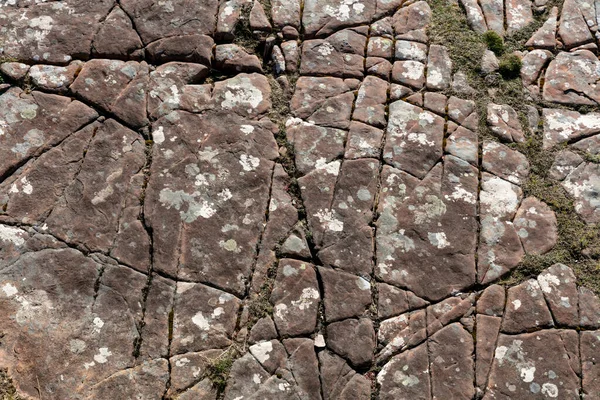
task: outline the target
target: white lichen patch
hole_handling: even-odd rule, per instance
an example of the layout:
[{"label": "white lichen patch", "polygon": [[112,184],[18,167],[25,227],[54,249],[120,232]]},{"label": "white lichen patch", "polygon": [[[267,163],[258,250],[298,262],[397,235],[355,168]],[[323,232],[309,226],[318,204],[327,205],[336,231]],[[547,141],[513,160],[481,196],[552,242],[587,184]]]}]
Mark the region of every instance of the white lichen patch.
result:
[{"label": "white lichen patch", "polygon": [[5,296],[10,298],[18,293],[18,289],[12,284],[11,283],[7,283],[2,286],[2,291],[4,292]]},{"label": "white lichen patch", "polygon": [[6,225],[0,225],[0,241],[10,242],[17,246],[22,246],[25,242],[26,231],[17,227],[14,227]]},{"label": "white lichen patch", "polygon": [[332,210],[326,210],[320,209],[314,216],[318,218],[320,223],[325,226],[329,230],[339,232],[343,231],[344,226],[343,222],[335,218]]},{"label": "white lichen patch", "polygon": [[439,249],[442,249],[447,247],[451,245],[450,244],[447,239],[446,234],[443,232],[439,232],[435,233],[428,233],[428,239],[431,244]]},{"label": "white lichen patch", "polygon": [[267,342],[263,342],[255,344],[249,347],[251,353],[262,365],[270,358],[270,354],[273,350],[273,344],[269,341]]},{"label": "white lichen patch", "polygon": [[260,164],[260,159],[251,155],[246,154],[242,154],[240,157],[239,161],[240,165],[242,165],[243,170],[248,172],[256,170]]}]

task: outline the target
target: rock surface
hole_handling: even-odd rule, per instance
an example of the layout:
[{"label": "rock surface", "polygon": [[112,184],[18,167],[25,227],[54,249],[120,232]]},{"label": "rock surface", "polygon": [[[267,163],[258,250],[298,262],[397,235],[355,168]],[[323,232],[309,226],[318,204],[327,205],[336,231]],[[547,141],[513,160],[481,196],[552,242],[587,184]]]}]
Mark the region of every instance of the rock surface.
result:
[{"label": "rock surface", "polygon": [[[558,8],[543,0],[463,0],[444,3],[391,0],[229,0],[225,1],[77,0],[0,0],[0,399],[9,377],[19,398],[68,399],[357,399],[593,399],[600,390],[600,302],[597,283],[590,275],[599,260],[595,242],[600,221],[600,139],[598,33],[599,4],[589,0],[566,0]],[[481,76],[463,62],[461,32],[444,32],[444,8],[480,35],[491,29],[522,49],[520,79],[508,82],[497,73],[504,58],[482,48],[476,60]]]}]

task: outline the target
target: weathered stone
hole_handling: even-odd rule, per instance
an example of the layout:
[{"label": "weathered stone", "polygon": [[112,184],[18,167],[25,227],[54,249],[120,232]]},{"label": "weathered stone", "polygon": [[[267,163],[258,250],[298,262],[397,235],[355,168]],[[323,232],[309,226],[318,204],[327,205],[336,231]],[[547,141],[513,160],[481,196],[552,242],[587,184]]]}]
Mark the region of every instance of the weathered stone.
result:
[{"label": "weathered stone", "polygon": [[553,317],[557,324],[563,326],[575,327],[579,326],[578,295],[576,284],[576,278],[572,270],[564,264],[555,264],[541,273],[537,279]]},{"label": "weathered stone", "polygon": [[580,325],[585,328],[599,329],[600,325],[600,299],[590,290],[581,286],[578,290],[579,292],[579,311]]},{"label": "weathered stone", "polygon": [[214,42],[210,36],[198,34],[190,34],[190,35],[170,37],[158,40],[149,44],[146,48],[147,57],[152,61],[158,63],[162,63],[172,61],[176,61],[200,63],[210,67],[212,58]]},{"label": "weathered stone", "polygon": [[444,90],[450,87],[451,80],[452,64],[447,48],[439,45],[431,45],[429,48],[427,68],[427,88],[431,90]]},{"label": "weathered stone", "polygon": [[558,8],[554,6],[550,12],[548,19],[544,23],[534,34],[527,42],[525,46],[530,47],[553,50],[556,46],[556,33],[558,13]]},{"label": "weathered stone", "polygon": [[[300,73],[304,74],[323,75],[347,78],[362,78],[364,74],[364,60],[366,44],[366,37],[348,29],[346,29],[335,33],[325,39],[317,39],[305,41],[302,47],[302,62],[300,68]],[[305,8],[304,16],[308,15]]]},{"label": "weathered stone", "polygon": [[[560,22],[558,26],[558,33],[564,45],[568,49],[593,41],[593,37],[580,8],[580,2],[573,0],[565,0],[561,11]],[[582,6],[586,2],[581,2]]]},{"label": "weathered stone", "polygon": [[491,141],[487,141],[483,143],[483,156],[482,165],[485,170],[501,178],[518,185],[523,184],[529,175],[529,163],[526,157],[519,152],[499,143]]},{"label": "weathered stone", "polygon": [[460,1],[466,12],[466,17],[469,24],[472,29],[476,32],[480,34],[485,33],[488,29],[486,22],[485,17],[481,8],[476,0],[460,0]]},{"label": "weathered stone", "polygon": [[376,76],[385,80],[389,80],[392,69],[392,65],[391,62],[385,59],[376,57],[367,57],[365,63],[365,69],[367,74]]},{"label": "weathered stone", "polygon": [[372,57],[378,57],[387,59],[391,59],[393,55],[394,51],[394,45],[393,41],[389,38],[375,36],[371,36],[368,40],[367,51],[367,56]]},{"label": "weathered stone", "polygon": [[565,189],[574,199],[575,211],[588,223],[596,223],[600,221],[600,205],[598,198],[600,191],[600,165],[593,163],[582,163],[562,181],[562,185]]},{"label": "weathered stone", "polygon": [[553,179],[562,180],[572,172],[583,162],[583,158],[582,158],[577,154],[567,150],[564,150],[557,153],[553,164],[550,170],[549,176]]},{"label": "weathered stone", "polygon": [[249,352],[256,358],[266,371],[272,374],[280,368],[284,368],[287,357],[287,353],[283,345],[277,340],[272,340],[256,343],[248,348]]},{"label": "weathered stone", "polygon": [[355,26],[370,22],[375,11],[376,4],[373,2],[365,2],[358,0],[333,0],[326,2],[315,0],[306,0],[303,5],[302,20],[302,24],[305,33],[308,37],[312,37],[316,36],[320,37],[328,35],[341,29],[348,26]]},{"label": "weathered stone", "polygon": [[287,368],[292,373],[297,386],[296,389],[301,398],[307,398],[320,400],[321,396],[319,376],[319,365],[317,355],[314,350],[315,344],[311,339],[298,338],[296,339],[285,339],[283,343],[289,356],[287,363]]},{"label": "weathered stone", "polygon": [[323,399],[328,400],[340,399],[341,400],[367,400],[371,398],[371,382],[365,377],[354,372],[346,363],[343,359],[327,351],[323,351],[318,354],[320,365]]},{"label": "weathered stone", "polygon": [[436,115],[403,101],[397,101],[389,105],[389,120],[386,135],[386,141],[383,156],[392,165],[420,178],[424,177],[438,161],[442,155],[442,147],[444,120]]},{"label": "weathered stone", "polygon": [[[579,379],[573,370],[569,361],[569,355],[565,348],[565,343],[559,331],[550,330],[518,335],[500,335],[498,341],[488,384],[488,389],[483,399],[508,398],[556,398],[576,399],[579,395]],[[547,349],[553,349],[550,353]]]},{"label": "weathered stone", "polygon": [[274,319],[278,332],[282,335],[295,336],[313,332],[317,321],[317,314],[320,296],[316,275],[313,264],[289,259],[284,259],[279,262],[275,284],[271,297],[271,302],[274,306]]},{"label": "weathered stone", "polygon": [[476,342],[476,364],[475,368],[476,376],[476,386],[480,389],[484,390],[486,386],[494,357],[494,352],[500,327],[502,320],[501,318],[487,315],[478,314],[476,318],[477,333]]},{"label": "weathered stone", "polygon": [[299,30],[300,28],[300,21],[301,9],[300,0],[272,0],[271,5],[272,19],[275,27],[280,29],[289,26]]},{"label": "weathered stone", "polygon": [[23,79],[27,74],[30,68],[29,65],[17,62],[5,62],[0,65],[0,71],[4,74],[11,79],[19,81]]},{"label": "weathered stone", "polygon": [[600,361],[599,357],[600,339],[600,332],[596,331],[591,332],[581,332],[580,335],[581,351],[582,373],[582,395],[586,398],[594,398],[600,391]]},{"label": "weathered stone", "polygon": [[376,127],[382,128],[386,125],[385,104],[387,100],[388,84],[387,82],[379,78],[371,76],[367,76],[364,80],[358,92],[356,101],[352,117],[354,120],[366,123]]},{"label": "weathered stone", "polygon": [[345,154],[345,158],[355,159],[358,158],[378,158],[381,151],[381,147],[383,135],[384,134],[382,130],[359,122],[353,121],[350,125],[347,140]]},{"label": "weathered stone", "polygon": [[262,72],[262,68],[261,63],[256,55],[248,54],[244,49],[237,45],[233,44],[223,44],[221,45],[217,45],[215,49],[215,67],[230,72]]},{"label": "weathered stone", "polygon": [[281,48],[285,62],[285,68],[288,73],[293,73],[297,72],[300,53],[299,49],[298,42],[294,40],[292,40],[281,43]]},{"label": "weathered stone", "polygon": [[327,326],[327,346],[336,353],[349,361],[352,366],[359,368],[369,366],[372,361],[374,352],[376,345],[376,337],[372,322],[367,318],[362,318],[358,320],[349,319],[333,323]]},{"label": "weathered stone", "polygon": [[240,301],[234,296],[225,292],[201,284],[185,283],[179,282],[177,286],[174,305],[175,309],[174,318],[173,338],[171,348],[176,354],[188,352],[192,352],[225,347],[231,343],[231,334],[235,328]]},{"label": "weathered stone", "polygon": [[478,161],[478,138],[476,133],[463,127],[459,127],[447,138],[446,142],[445,151],[457,157],[474,165],[476,165]]},{"label": "weathered stone", "polygon": [[556,218],[554,212],[544,203],[534,197],[528,197],[523,200],[519,209],[516,214],[513,222],[520,238],[525,252],[529,254],[544,254],[553,248],[558,239],[558,234]]},{"label": "weathered stone", "polygon": [[395,33],[399,39],[412,40],[425,43],[427,42],[427,37],[424,30],[429,26],[432,16],[432,11],[428,3],[424,1],[418,1],[401,8],[394,14],[392,22]]},{"label": "weathered stone", "polygon": [[495,72],[499,69],[499,62],[494,52],[490,50],[486,50],[483,55],[481,62],[481,72],[485,74],[489,74]]},{"label": "weathered stone", "polygon": [[[530,92],[535,95],[539,94],[539,87],[537,83],[543,68],[549,63],[553,56],[551,52],[547,50],[532,50],[525,55],[522,59],[521,76],[524,87],[529,88]],[[531,85],[535,87],[535,89],[530,89]]]},{"label": "weathered stone", "polygon": [[393,82],[403,84],[415,89],[421,89],[425,84],[425,65],[421,62],[410,60],[405,61],[398,61],[394,62],[391,74]]},{"label": "weathered stone", "polygon": [[502,325],[502,331],[509,333],[517,333],[524,332],[530,329],[538,329],[546,327],[550,327],[554,325],[553,320],[545,300],[540,285],[536,280],[531,279],[519,285],[509,288],[507,295],[507,303],[505,315]]},{"label": "weathered stone", "polygon": [[[428,341],[427,347],[429,352],[430,363],[429,370],[431,375],[432,389],[432,398],[442,398],[447,397],[457,399],[472,399],[475,393],[473,359],[471,358],[474,348],[472,337],[458,322],[444,328],[432,336]],[[448,346],[448,342],[454,345]]]},{"label": "weathered stone", "polygon": [[426,314],[425,310],[417,310],[388,319],[381,322],[378,333],[378,339],[379,343],[385,346],[380,352],[378,357],[378,361],[384,360],[401,350],[412,347],[421,343],[427,339],[427,327]]},{"label": "weathered stone", "polygon": [[550,62],[545,77],[545,81],[543,89],[543,98],[547,101],[565,104],[588,105],[597,105],[600,101],[600,88],[595,83],[600,77],[600,72],[597,67],[600,62],[596,56],[588,50],[578,50],[571,52],[560,52],[555,59]]},{"label": "weathered stone", "polygon": [[505,6],[506,8],[506,34],[513,34],[529,25],[534,21],[531,2],[528,0],[508,0]]},{"label": "weathered stone", "polygon": [[388,400],[404,398],[409,399],[427,400],[431,399],[431,378],[429,372],[429,358],[426,344],[406,351],[396,356],[382,368],[377,377],[377,382],[380,386],[380,398],[383,400]]},{"label": "weathered stone", "polygon": [[251,329],[249,337],[249,343],[253,344],[257,343],[261,341],[267,341],[277,338],[277,332],[273,321],[270,316],[266,316],[257,321],[255,325]]},{"label": "weathered stone", "polygon": [[342,319],[361,316],[371,304],[371,283],[363,278],[340,271],[329,268],[319,267],[319,273],[323,282],[324,294],[325,318],[327,322],[334,322]]},{"label": "weathered stone", "polygon": [[[432,169],[418,186],[411,191],[407,191],[403,184],[392,189],[400,199],[409,198],[400,204],[393,204],[388,210],[384,210],[377,222],[377,258],[379,262],[375,270],[378,277],[386,282],[408,288],[418,296],[430,300],[437,300],[472,284],[475,279],[475,266],[474,255],[476,239],[474,233],[476,196],[478,183],[476,169],[465,161],[449,155],[444,157],[444,164],[439,163]],[[445,226],[453,226],[451,230],[439,229]],[[460,176],[459,183],[454,179]]]},{"label": "weathered stone", "polygon": [[250,13],[249,18],[250,27],[254,30],[267,31],[271,31],[272,26],[266,14],[263,6],[259,0],[255,0]]},{"label": "weathered stone", "polygon": [[252,398],[263,382],[267,381],[269,374],[263,369],[258,361],[249,352],[242,357],[238,358],[233,364],[229,376],[229,382],[224,393],[224,399],[231,400],[241,397],[244,398]]},{"label": "weathered stone", "polygon": [[504,311],[505,299],[505,290],[502,286],[498,285],[491,285],[486,288],[477,302],[477,312],[481,314],[492,316],[502,316]]},{"label": "weathered stone", "polygon": [[108,15],[93,39],[92,46],[92,54],[99,57],[107,58],[126,59],[131,58],[135,59],[142,58],[143,54],[143,44],[138,34],[134,28],[131,19],[120,7],[116,6],[112,10]]},{"label": "weathered stone", "polygon": [[504,141],[515,142],[524,142],[525,140],[524,134],[516,112],[513,108],[507,105],[498,105],[490,102],[487,107],[487,121],[491,131]]},{"label": "weathered stone", "polygon": [[209,378],[205,378],[178,396],[178,400],[214,400],[218,397],[218,392]]},{"label": "weathered stone", "polygon": [[463,72],[459,71],[454,74],[452,84],[452,88],[455,92],[466,95],[471,95],[475,93],[475,89],[474,89],[469,85],[467,77]]},{"label": "weathered stone", "polygon": [[301,121],[292,120],[286,123],[286,136],[289,142],[294,145],[296,160],[296,166],[302,174],[306,174],[312,171],[327,168],[326,165],[343,155],[346,132],[339,129],[325,127]]},{"label": "weathered stone", "polygon": [[196,382],[208,372],[210,365],[218,360],[219,358],[224,356],[223,350],[218,349],[214,349],[200,352],[186,353],[171,357],[171,379],[170,381],[171,385],[169,389],[169,393],[177,393],[188,388]]},{"label": "weathered stone", "polygon": [[377,283],[378,303],[378,317],[383,318],[387,318],[398,315],[416,308],[420,308],[426,306],[428,302],[416,296],[412,292],[396,288],[396,287],[383,283]]},{"label": "weathered stone", "polygon": [[[487,22],[487,29],[494,31],[500,35],[503,36],[505,32],[504,27],[504,4],[502,1],[494,0],[482,0],[480,4],[481,4],[481,9],[485,17],[485,21]],[[509,10],[508,12],[513,12]]]},{"label": "weathered stone", "polygon": [[544,139],[543,143],[545,150],[558,144],[566,142],[572,142],[592,135],[600,132],[600,114],[591,112],[587,114],[582,114],[576,111],[557,109],[542,109]]},{"label": "weathered stone", "polygon": [[295,229],[287,238],[283,244],[281,245],[280,252],[285,255],[308,259],[311,255],[309,247],[303,229]]}]

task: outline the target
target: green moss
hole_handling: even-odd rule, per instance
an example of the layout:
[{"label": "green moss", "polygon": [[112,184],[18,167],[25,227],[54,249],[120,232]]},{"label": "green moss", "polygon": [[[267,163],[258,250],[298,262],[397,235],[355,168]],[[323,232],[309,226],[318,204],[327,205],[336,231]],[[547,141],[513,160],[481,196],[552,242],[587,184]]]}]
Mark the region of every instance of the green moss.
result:
[{"label": "green moss", "polygon": [[238,350],[232,347],[224,351],[220,356],[213,360],[212,360],[208,367],[208,377],[219,393],[222,393],[225,389],[230,372],[233,364],[240,354]]},{"label": "green moss", "polygon": [[14,386],[11,379],[8,375],[7,370],[3,369],[0,369],[0,400],[23,400],[23,398],[17,394],[16,388]]},{"label": "green moss", "polygon": [[499,34],[494,31],[489,30],[482,36],[489,50],[493,51],[496,55],[501,56],[504,52],[504,40]]},{"label": "green moss", "polygon": [[513,79],[519,77],[522,64],[521,60],[518,55],[513,54],[509,54],[502,57],[499,61],[499,71],[503,78],[508,79]]}]

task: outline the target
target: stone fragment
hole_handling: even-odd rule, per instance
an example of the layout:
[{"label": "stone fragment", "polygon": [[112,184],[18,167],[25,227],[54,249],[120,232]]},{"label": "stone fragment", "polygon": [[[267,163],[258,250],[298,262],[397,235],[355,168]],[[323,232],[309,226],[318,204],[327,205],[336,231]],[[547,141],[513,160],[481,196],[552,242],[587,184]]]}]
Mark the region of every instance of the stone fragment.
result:
[{"label": "stone fragment", "polygon": [[439,45],[430,45],[428,54],[427,73],[427,88],[431,90],[444,90],[450,87],[451,80],[452,64],[447,48]]},{"label": "stone fragment", "polygon": [[270,299],[274,307],[274,321],[280,335],[296,336],[313,332],[317,321],[317,314],[320,296],[315,270],[312,264],[290,259],[284,259],[279,262],[275,284]]},{"label": "stone fragment", "polygon": [[299,258],[303,258],[307,259],[311,257],[311,253],[303,230],[301,229],[295,229],[287,238],[281,246],[280,250],[282,254],[290,256],[294,256]]},{"label": "stone fragment", "polygon": [[544,203],[534,197],[528,197],[523,200],[513,222],[520,238],[525,252],[529,254],[544,254],[553,248],[558,239],[558,234],[556,218],[554,212]]},{"label": "stone fragment", "polygon": [[556,46],[556,33],[558,13],[558,7],[553,7],[549,14],[548,19],[544,23],[534,34],[527,42],[526,45],[528,47],[536,47],[534,48],[553,50]]},{"label": "stone fragment", "polygon": [[531,2],[527,0],[508,0],[505,6],[506,10],[506,34],[513,34],[529,25],[534,21]]},{"label": "stone fragment", "polygon": [[[350,29],[346,29],[335,33],[325,39],[320,39],[308,40],[303,43],[302,50],[302,62],[300,66],[300,74],[323,75],[346,78],[362,78],[364,74],[364,56],[367,41],[366,37]],[[305,8],[304,16],[308,15]]]},{"label": "stone fragment", "polygon": [[[548,330],[539,332],[516,335],[508,335],[500,334],[496,349],[486,393],[483,399],[506,398],[531,398],[535,396],[542,398],[579,398],[579,380],[570,363],[570,356],[565,347],[566,342],[561,335],[562,331]],[[548,349],[554,349],[550,353]]]},{"label": "stone fragment", "polygon": [[416,308],[420,308],[426,306],[428,302],[416,296],[412,292],[400,289],[384,283],[377,283],[378,303],[378,318],[387,318],[398,315]]},{"label": "stone fragment", "polygon": [[505,316],[502,325],[502,332],[513,333],[519,333],[524,332],[530,329],[538,329],[547,327],[551,327],[554,325],[552,317],[545,300],[540,284],[535,280],[531,279],[521,284],[508,289]]},{"label": "stone fragment", "polygon": [[405,40],[397,40],[395,43],[395,59],[400,60],[412,60],[424,63],[427,61],[427,45],[421,43]]},{"label": "stone fragment", "polygon": [[586,398],[594,398],[598,392],[600,394],[600,361],[599,357],[600,351],[600,332],[596,331],[580,332],[580,338],[582,370],[582,395]]},{"label": "stone fragment", "polygon": [[585,328],[598,329],[600,326],[600,299],[590,290],[583,287],[579,287],[579,303],[580,325]]},{"label": "stone fragment", "polygon": [[516,112],[513,108],[508,105],[498,105],[490,102],[487,107],[487,121],[491,131],[504,141],[513,142],[524,142],[525,140],[524,134]]},{"label": "stone fragment", "polygon": [[458,127],[446,140],[445,151],[457,157],[474,165],[476,165],[479,157],[478,152],[479,151],[478,144],[478,138],[476,133],[462,127]]},{"label": "stone fragment", "polygon": [[520,262],[524,255],[524,251],[520,239],[512,222],[522,198],[522,190],[517,186],[500,178],[484,172],[482,178],[480,197],[480,244],[478,250],[478,282],[489,283],[515,267]]},{"label": "stone fragment", "polygon": [[[474,380],[474,364],[471,356],[474,350],[472,335],[468,332],[458,322],[447,326],[428,339],[427,347],[429,352],[430,364],[429,370],[431,375],[432,387],[432,398],[457,398],[472,399],[475,393]],[[453,343],[452,347],[447,345]]]},{"label": "stone fragment", "polygon": [[233,44],[222,44],[215,47],[215,67],[216,67],[225,71],[234,72],[262,72],[262,68],[261,63],[256,55],[249,54],[240,46]]},{"label": "stone fragment", "polygon": [[268,32],[271,31],[272,26],[266,14],[263,6],[259,0],[255,0],[250,13],[249,18],[250,27],[254,30],[264,31]]},{"label": "stone fragment", "polygon": [[522,58],[521,77],[524,87],[528,88],[535,85],[535,90],[529,89],[534,94],[539,94],[539,88],[537,84],[539,78],[544,67],[549,63],[553,56],[551,52],[547,50],[541,50],[537,49],[529,52]]},{"label": "stone fragment", "polygon": [[346,136],[346,132],[339,129],[325,127],[301,121],[289,121],[286,130],[286,136],[288,140],[294,147],[296,159],[296,166],[301,174],[307,174],[316,169],[322,169],[326,168],[327,163],[334,161],[343,155]]},{"label": "stone fragment", "polygon": [[394,51],[394,45],[393,41],[389,38],[375,36],[371,36],[368,40],[367,51],[367,57],[378,57],[386,59],[391,59],[393,55]]},{"label": "stone fragment", "polygon": [[459,71],[454,74],[452,85],[452,89],[456,92],[460,94],[469,95],[473,95],[476,91],[469,85],[467,77],[463,72]]},{"label": "stone fragment", "polygon": [[371,283],[363,278],[330,268],[319,267],[318,269],[323,283],[324,293],[325,318],[327,322],[334,322],[342,319],[361,316],[371,304]]},{"label": "stone fragment", "polygon": [[171,357],[171,385],[169,389],[169,393],[178,393],[190,387],[208,372],[210,365],[218,360],[226,354],[220,349],[213,349],[200,352],[187,353],[181,354]]},{"label": "stone fragment", "polygon": [[564,179],[572,172],[583,162],[583,158],[582,158],[577,154],[568,150],[563,150],[558,152],[550,170],[549,176],[553,179],[559,180],[560,181]]},{"label": "stone fragment", "polygon": [[392,80],[393,82],[408,86],[415,89],[421,89],[425,84],[425,65],[421,62],[410,60],[405,61],[398,61],[394,62],[391,74]]},{"label": "stone fragment", "polygon": [[503,36],[505,32],[504,25],[504,4],[502,1],[494,0],[482,0],[480,4],[481,4],[481,9],[484,15],[488,30],[494,31],[501,36]]},{"label": "stone fragment", "polygon": [[386,125],[385,104],[387,100],[388,83],[382,79],[372,76],[367,76],[364,80],[358,92],[352,118],[357,121],[363,122],[376,127],[382,128]]},{"label": "stone fragment", "polygon": [[499,62],[494,52],[490,50],[486,50],[483,55],[481,62],[481,72],[485,74],[489,74],[495,72],[499,69]]},{"label": "stone fragment", "polygon": [[442,147],[444,124],[443,118],[401,100],[389,105],[389,119],[386,134],[386,141],[383,155],[384,159],[392,165],[420,178],[424,177],[438,161],[442,154]]},{"label": "stone fragment", "polygon": [[392,65],[390,61],[382,58],[372,57],[367,57],[365,63],[365,70],[368,75],[373,75],[385,80],[389,80],[392,69]]},{"label": "stone fragment", "polygon": [[323,351],[318,354],[319,360],[321,381],[323,396],[323,400],[332,400],[336,399],[345,400],[369,400],[371,397],[371,381],[362,375],[357,374],[343,359],[327,351]]},{"label": "stone fragment", "polygon": [[94,37],[92,44],[92,54],[99,57],[104,58],[121,59],[126,60],[131,58],[136,59],[142,58],[143,54],[143,44],[139,36],[134,28],[131,20],[121,7],[116,6],[111,11]]},{"label": "stone fragment", "polygon": [[200,63],[210,67],[212,58],[214,42],[210,36],[198,34],[192,34],[190,35],[170,37],[158,40],[149,44],[146,48],[146,54],[150,60],[155,63],[161,63],[173,61]]},{"label": "stone fragment", "polygon": [[559,25],[558,26],[558,33],[563,43],[567,49],[570,49],[592,41],[594,40],[583,14],[579,4],[584,5],[587,3],[571,0],[565,0],[562,8]]},{"label": "stone fragment", "polygon": [[383,135],[383,130],[359,122],[353,121],[350,125],[347,140],[345,154],[345,158],[353,159],[362,158],[378,158],[381,151],[381,147]]},{"label": "stone fragment", "polygon": [[259,362],[266,371],[273,374],[280,368],[284,368],[287,357],[286,351],[283,345],[278,340],[274,339],[275,340],[260,342],[249,346],[248,350]]},{"label": "stone fragment", "polygon": [[326,2],[315,0],[307,0],[303,3],[302,18],[302,24],[305,34],[309,37],[322,37],[333,33],[345,27],[369,23],[372,19],[375,11],[376,6],[376,2],[365,2],[358,0],[333,0]]},{"label": "stone fragment", "polygon": [[23,79],[27,74],[30,68],[29,65],[17,62],[5,62],[0,65],[0,71],[5,75],[11,79],[18,81]]},{"label": "stone fragment", "polygon": [[504,145],[493,141],[486,141],[483,145],[483,158],[482,163],[483,169],[495,175],[512,183],[519,185],[523,184],[528,177],[530,168],[528,160],[523,154]]},{"label": "stone fragment", "polygon": [[70,88],[73,92],[102,109],[113,114],[131,126],[137,128],[147,124],[148,120],[146,114],[146,94],[149,77],[149,68],[145,62],[139,63],[131,61],[127,62],[112,60],[105,60],[97,59],[86,62]]},{"label": "stone fragment", "polygon": [[576,328],[579,324],[578,299],[578,294],[576,284],[576,278],[572,270],[564,264],[555,264],[542,272],[537,279],[550,310],[554,319],[558,325]]},{"label": "stone fragment", "polygon": [[178,400],[214,400],[218,397],[218,392],[209,378],[205,378],[178,396]]},{"label": "stone fragment", "polygon": [[173,335],[171,349],[177,354],[188,352],[194,352],[217,348],[226,348],[231,342],[231,336],[237,321],[237,315],[241,302],[234,296],[225,292],[197,283],[190,283],[178,282],[174,305],[175,309]]},{"label": "stone fragment", "polygon": [[501,318],[482,314],[477,314],[476,319],[477,332],[476,341],[476,364],[475,368],[476,376],[476,384],[479,389],[484,390],[486,386],[493,360],[496,343],[502,320]]},{"label": "stone fragment", "polygon": [[486,22],[485,17],[481,8],[476,0],[460,0],[462,5],[466,12],[466,17],[469,24],[472,29],[476,32],[480,34],[485,33],[488,29]]},{"label": "stone fragment", "polygon": [[300,28],[301,5],[300,0],[271,0],[271,10],[273,23],[276,28],[281,29],[289,26],[299,30]]},{"label": "stone fragment", "polygon": [[487,287],[483,292],[481,296],[477,302],[477,313],[492,316],[502,316],[504,311],[505,299],[505,289],[501,286],[496,284]]},{"label": "stone fragment", "polygon": [[28,75],[34,85],[44,90],[64,93],[74,80],[76,75],[79,71],[83,63],[79,62],[73,62],[65,67],[46,65],[35,65],[30,68]]},{"label": "stone fragment", "polygon": [[431,21],[432,15],[432,11],[428,3],[424,1],[417,1],[406,6],[399,8],[393,16],[392,23],[397,39],[402,39],[415,41],[423,43],[427,43],[427,37],[426,30]]},{"label": "stone fragment", "polygon": [[300,54],[298,43],[296,40],[292,40],[281,43],[281,48],[285,62],[285,68],[288,73],[295,73],[298,69],[298,65]]},{"label": "stone fragment", "polygon": [[573,142],[585,137],[589,137],[600,132],[600,113],[591,112],[586,114],[582,114],[576,111],[557,109],[550,109],[546,108],[542,110],[543,122],[543,132],[544,136],[543,143],[544,148],[547,149],[564,142]]},{"label": "stone fragment", "polygon": [[157,360],[148,361],[132,368],[117,372],[94,386],[87,398],[97,400],[112,398],[116,396],[123,396],[127,398],[136,397],[143,397],[149,399],[158,399],[157,395],[163,390],[169,379],[169,373],[168,362],[162,358]]},{"label": "stone fragment", "polygon": [[270,376],[261,366],[259,362],[250,353],[246,353],[245,355],[235,361],[232,366],[229,375],[228,383],[224,392],[224,399],[231,400],[241,397],[244,398],[252,398],[262,385]]},{"label": "stone fragment", "polygon": [[575,211],[588,223],[596,223],[600,222],[600,205],[598,201],[598,196],[600,192],[600,165],[593,163],[582,163],[562,181],[562,185],[565,189],[574,199]]},{"label": "stone fragment", "polygon": [[383,367],[377,376],[377,382],[380,386],[380,398],[383,400],[390,400],[402,398],[420,400],[427,400],[431,399],[431,378],[429,372],[429,360],[427,346],[422,345],[412,349],[408,350],[397,355]]},{"label": "stone fragment", "polygon": [[270,316],[266,316],[257,321],[252,328],[250,332],[249,339],[249,344],[254,344],[263,341],[269,341],[278,337],[277,332],[273,321]]},{"label": "stone fragment", "polygon": [[370,365],[373,359],[373,355],[376,345],[376,337],[372,322],[367,318],[361,318],[359,319],[349,319],[333,323],[327,326],[327,346],[336,353],[349,361],[352,366],[356,368],[367,367]]},{"label": "stone fragment", "polygon": [[299,398],[307,398],[321,400],[321,387],[319,377],[319,363],[315,349],[315,343],[313,340],[304,338],[297,338],[295,339],[285,339],[283,343],[289,356],[287,363],[287,368],[293,375],[296,385],[296,390],[299,394]]},{"label": "stone fragment", "polygon": [[588,50],[578,50],[571,52],[560,52],[555,59],[550,62],[546,72],[543,90],[543,99],[546,101],[564,104],[585,105],[597,105],[600,101],[600,88],[595,84],[600,77],[600,70],[596,67],[600,62],[596,56]]},{"label": "stone fragment", "polygon": [[381,345],[385,346],[380,352],[377,361],[385,360],[399,351],[404,349],[413,347],[421,343],[427,339],[427,331],[426,310],[418,310],[387,319],[381,322],[378,333],[378,340]]}]

